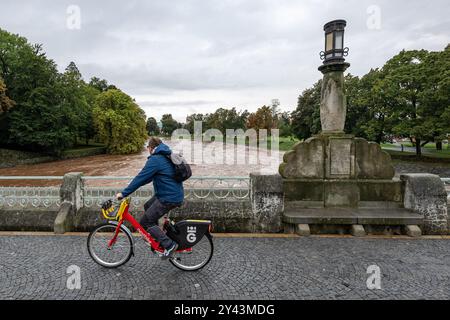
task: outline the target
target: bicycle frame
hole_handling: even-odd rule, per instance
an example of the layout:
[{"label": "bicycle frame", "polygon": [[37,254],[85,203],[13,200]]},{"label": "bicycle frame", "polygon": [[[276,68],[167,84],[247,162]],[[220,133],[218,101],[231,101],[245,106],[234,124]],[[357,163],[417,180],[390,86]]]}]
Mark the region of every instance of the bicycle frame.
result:
[{"label": "bicycle frame", "polygon": [[[124,222],[126,221],[130,222],[133,227],[139,232],[150,245],[153,250],[160,253],[164,253],[164,248],[161,247],[159,242],[156,241],[136,220],[129,212],[129,203],[127,203],[119,219],[114,236],[108,243],[108,248],[112,247],[115,243],[121,227]],[[177,250],[177,252],[188,252],[192,251],[192,248],[182,250]]]}]

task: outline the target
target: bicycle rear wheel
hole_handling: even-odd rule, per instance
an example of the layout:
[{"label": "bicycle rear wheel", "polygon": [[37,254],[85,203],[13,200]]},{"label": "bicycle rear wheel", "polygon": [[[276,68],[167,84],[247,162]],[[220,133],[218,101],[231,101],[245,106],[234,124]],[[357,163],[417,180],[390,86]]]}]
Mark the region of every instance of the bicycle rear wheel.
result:
[{"label": "bicycle rear wheel", "polygon": [[208,232],[195,246],[188,250],[180,252],[176,252],[173,257],[168,260],[176,267],[184,271],[195,271],[199,270],[208,264],[211,259],[213,255],[214,248],[213,244],[212,237]]},{"label": "bicycle rear wheel", "polygon": [[92,259],[97,263],[106,268],[116,268],[126,263],[131,258],[133,251],[133,243],[129,234],[121,227],[117,236],[115,243],[109,247],[109,243],[114,236],[116,231],[117,225],[113,224],[104,224],[95,228],[89,235],[87,242],[88,251]]}]

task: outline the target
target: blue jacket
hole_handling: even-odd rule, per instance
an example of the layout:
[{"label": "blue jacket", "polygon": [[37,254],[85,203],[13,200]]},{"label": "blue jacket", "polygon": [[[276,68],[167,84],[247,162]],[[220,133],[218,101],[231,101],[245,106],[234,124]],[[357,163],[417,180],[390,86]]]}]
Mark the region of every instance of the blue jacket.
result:
[{"label": "blue jacket", "polygon": [[123,196],[126,197],[142,186],[147,184],[153,181],[155,195],[162,203],[179,203],[183,202],[184,196],[184,192],[182,183],[176,181],[173,177],[175,171],[172,162],[166,156],[171,154],[172,152],[168,146],[163,143],[161,143],[155,150],[153,154],[149,156],[145,165],[139,173],[122,192]]}]

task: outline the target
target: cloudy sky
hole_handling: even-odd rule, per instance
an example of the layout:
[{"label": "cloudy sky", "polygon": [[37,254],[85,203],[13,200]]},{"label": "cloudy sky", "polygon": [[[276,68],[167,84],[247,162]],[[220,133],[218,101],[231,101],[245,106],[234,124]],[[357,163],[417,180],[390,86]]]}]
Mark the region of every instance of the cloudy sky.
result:
[{"label": "cloudy sky", "polygon": [[185,121],[186,114],[211,112],[220,107],[234,107],[253,111],[275,98],[280,100],[282,110],[295,110],[298,94],[322,77],[317,68],[321,63],[319,56],[324,44],[323,24],[334,19],[347,19],[346,45],[351,49],[347,60],[352,65],[348,72],[361,76],[374,67],[380,67],[388,59],[403,49],[442,50],[450,41],[450,2],[446,0],[379,0],[206,0],[86,1],[20,0],[12,1],[0,0],[0,28],[27,37],[32,43],[42,43],[49,57],[55,60],[61,71],[72,61],[76,62],[85,79],[96,76],[106,79],[134,97],[147,114],[158,119],[165,113],[172,113],[178,121]]}]

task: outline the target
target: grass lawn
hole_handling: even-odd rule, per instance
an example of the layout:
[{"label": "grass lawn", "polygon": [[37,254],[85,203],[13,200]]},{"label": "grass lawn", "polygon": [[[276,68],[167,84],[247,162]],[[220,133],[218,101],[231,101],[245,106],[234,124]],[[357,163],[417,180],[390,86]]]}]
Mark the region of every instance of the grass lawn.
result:
[{"label": "grass lawn", "polygon": [[[422,158],[439,159],[450,159],[450,150],[445,150],[441,151],[437,151],[429,153],[422,153]],[[411,161],[415,161],[415,152],[406,152],[396,151],[388,149],[383,149],[387,152],[392,156],[405,157],[405,160],[409,157]]]},{"label": "grass lawn", "polygon": [[[425,146],[421,148],[426,149],[426,152],[422,152],[422,156],[428,158],[437,158],[450,159],[450,149],[445,145],[443,146],[443,150],[436,150],[435,147],[435,143],[430,143]],[[406,151],[389,150],[385,148],[397,148],[400,146],[388,143],[383,143],[382,142],[381,147],[394,156],[402,156],[415,155],[414,151]],[[413,147],[411,143],[404,143],[402,144],[406,147]]]},{"label": "grass lawn", "polygon": [[[279,151],[286,151],[291,150],[294,145],[300,141],[296,138],[294,137],[279,137]],[[271,137],[268,137],[267,140],[267,147],[270,151],[271,147]],[[242,144],[243,142],[243,140],[237,140],[236,144]],[[245,144],[248,145],[248,139],[246,139]]]},{"label": "grass lawn", "polygon": [[[434,143],[429,143],[424,146],[421,148],[432,149],[436,149],[436,144]],[[407,147],[414,147],[412,143],[408,142],[403,142],[402,144]],[[447,144],[443,144],[443,150],[449,150]]]},{"label": "grass lawn", "polygon": [[[432,149],[436,150],[436,144],[434,143],[429,143],[422,147],[423,148],[428,149]],[[386,147],[399,147],[399,145],[397,144],[386,143],[382,143],[381,145],[383,148]],[[409,142],[403,142],[402,145],[406,147],[415,147]],[[443,150],[441,151],[449,150],[448,145],[444,144],[443,145]]]},{"label": "grass lawn", "polygon": [[[297,138],[293,137],[279,137],[279,150],[282,151],[287,151],[291,150],[294,145],[300,141]],[[268,148],[270,148],[271,144],[270,145],[271,141],[269,138],[268,144]]]}]

